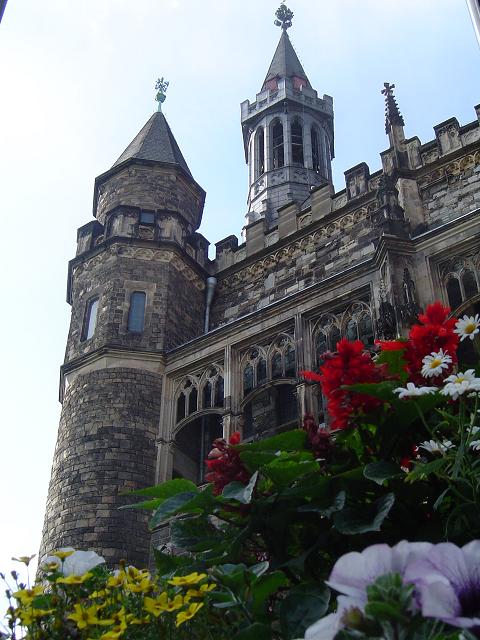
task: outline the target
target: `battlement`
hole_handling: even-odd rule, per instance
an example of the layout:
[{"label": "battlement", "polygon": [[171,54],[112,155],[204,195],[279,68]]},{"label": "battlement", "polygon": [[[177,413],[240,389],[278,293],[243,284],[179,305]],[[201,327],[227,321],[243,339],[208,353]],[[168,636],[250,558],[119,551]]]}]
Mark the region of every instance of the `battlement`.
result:
[{"label": "battlement", "polygon": [[[277,227],[268,229],[264,219],[257,220],[244,228],[245,243],[232,242],[232,235],[216,244],[215,273],[220,274],[224,269],[233,268],[254,255],[271,249],[288,237],[321,220],[326,223],[367,206],[369,213],[374,212],[377,195],[383,176],[391,176],[404,188],[400,189],[400,206],[407,210],[405,189],[408,183],[416,183],[419,191],[423,191],[428,181],[427,175],[429,169],[439,169],[437,180],[459,174],[466,162],[447,168],[445,164],[468,153],[473,146],[480,146],[480,104],[474,107],[478,119],[461,127],[456,118],[451,118],[433,127],[435,138],[423,144],[417,136],[403,140],[399,148],[392,147],[380,153],[382,168],[372,174],[365,161],[345,171],[345,187],[335,193],[330,185],[312,187],[310,195],[304,203],[292,203],[280,208]],[[423,231],[440,223],[437,219],[428,219],[429,202],[420,202],[421,197],[419,192],[415,202],[411,202],[410,228],[410,234],[418,230]],[[242,103],[242,118],[256,110],[262,101],[273,100],[269,89],[257,94],[257,102],[250,105],[249,101]],[[313,92],[306,87],[302,87],[302,92]]]},{"label": "battlement", "polygon": [[295,79],[287,78],[280,78],[276,84],[276,88],[273,89],[267,88],[256,94],[256,98],[254,102],[247,100],[241,103],[241,119],[242,125],[249,122],[261,112],[275,107],[279,103],[287,99],[297,103],[301,109],[311,109],[324,113],[325,115],[333,117],[333,98],[325,94],[322,99],[318,97],[317,91],[305,85],[296,85]]}]

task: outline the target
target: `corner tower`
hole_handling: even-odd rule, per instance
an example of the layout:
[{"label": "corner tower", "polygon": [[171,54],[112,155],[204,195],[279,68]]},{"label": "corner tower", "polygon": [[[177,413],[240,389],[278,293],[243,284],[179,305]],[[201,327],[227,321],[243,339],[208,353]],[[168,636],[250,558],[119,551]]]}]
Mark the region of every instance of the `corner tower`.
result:
[{"label": "corner tower", "polygon": [[293,13],[282,3],[276,14],[275,24],[281,27],[282,33],[276,50],[261,89],[253,103],[246,99],[241,105],[241,118],[245,155],[249,170],[248,212],[246,218],[247,225],[261,218],[266,218],[268,228],[276,224],[279,208],[290,202],[302,202],[309,196],[311,188],[331,181],[331,161],[334,156],[333,99],[326,94],[321,99],[312,87],[289,38],[287,30],[292,24]]},{"label": "corner tower", "polygon": [[142,566],[148,562],[150,540],[145,513],[118,509],[129,501],[122,493],[154,484],[159,420],[166,351],[203,333],[208,252],[208,242],[197,232],[202,216],[205,193],[194,180],[164,115],[159,109],[149,120],[111,168],[95,180],[93,213],[96,218],[79,229],[77,235],[77,255],[69,264],[67,298],[72,310],[65,361],[61,369],[60,395],[62,410],[46,508],[41,554],[60,547],[94,548],[113,564],[124,558],[130,563]]}]

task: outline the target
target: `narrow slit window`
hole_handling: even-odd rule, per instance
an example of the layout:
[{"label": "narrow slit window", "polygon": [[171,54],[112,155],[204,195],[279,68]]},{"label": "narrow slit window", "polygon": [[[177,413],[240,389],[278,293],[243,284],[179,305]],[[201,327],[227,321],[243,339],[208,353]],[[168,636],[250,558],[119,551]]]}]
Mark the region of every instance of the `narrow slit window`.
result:
[{"label": "narrow slit window", "polygon": [[145,310],[146,296],[145,292],[137,292],[139,291],[131,293],[128,321],[128,331],[134,333],[142,333],[144,329]]},{"label": "narrow slit window", "polygon": [[94,335],[96,327],[98,307],[99,298],[97,297],[88,301],[85,316],[83,333],[82,340],[88,340]]},{"label": "narrow slit window", "polygon": [[314,171],[320,172],[321,166],[320,158],[319,137],[317,131],[313,126],[311,129],[312,157],[312,162]]},{"label": "narrow slit window", "polygon": [[300,122],[296,121],[291,125],[292,154],[292,160],[293,164],[302,166],[304,165],[303,142],[303,128]]},{"label": "narrow slit window", "polygon": [[265,170],[264,165],[264,132],[263,127],[260,127],[257,133],[256,139],[257,145],[257,165],[256,178],[263,174]]},{"label": "narrow slit window", "polygon": [[277,121],[272,130],[273,150],[273,168],[276,169],[284,166],[284,142],[283,127],[282,123]]}]

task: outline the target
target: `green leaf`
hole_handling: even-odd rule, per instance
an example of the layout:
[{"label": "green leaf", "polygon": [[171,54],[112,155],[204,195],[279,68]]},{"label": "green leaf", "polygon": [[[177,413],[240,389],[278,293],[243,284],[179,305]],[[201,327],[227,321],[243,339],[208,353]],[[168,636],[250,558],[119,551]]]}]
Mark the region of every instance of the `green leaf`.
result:
[{"label": "green leaf", "polygon": [[130,504],[120,506],[118,510],[139,509],[143,509],[152,511],[158,508],[164,501],[164,499],[154,499],[150,500],[142,501],[141,502]]},{"label": "green leaf", "polygon": [[412,482],[427,477],[428,475],[437,473],[443,470],[444,467],[450,464],[450,460],[448,458],[441,456],[441,457],[428,463],[415,463],[413,470],[406,476],[406,481]]},{"label": "green leaf", "polygon": [[282,489],[288,486],[295,480],[310,473],[318,472],[319,468],[317,462],[313,460],[306,460],[298,462],[280,457],[271,462],[263,468],[263,472],[278,488]]},{"label": "green leaf", "polygon": [[[379,365],[386,364],[390,375],[398,377],[400,381],[404,383],[408,379],[408,374],[405,368],[406,362],[405,357],[405,349],[400,350],[382,350],[376,359],[376,364]],[[405,348],[406,346],[406,340],[405,342]]]},{"label": "green leaf", "polygon": [[247,583],[248,569],[244,563],[236,564],[226,563],[228,564],[219,565],[215,567],[214,575],[217,580],[222,584],[237,592],[243,589]]},{"label": "green leaf", "polygon": [[121,495],[132,495],[145,496],[164,500],[176,494],[188,491],[198,491],[197,485],[188,479],[176,478],[165,482],[159,485],[147,488],[131,491],[121,493]]},{"label": "green leaf", "polygon": [[255,623],[244,629],[240,631],[234,636],[233,640],[271,640],[272,636],[272,632],[269,626],[261,623],[255,622]]},{"label": "green leaf", "polygon": [[282,629],[288,638],[299,638],[303,637],[305,630],[323,616],[327,611],[330,598],[330,591],[326,585],[312,584],[304,583],[291,590],[285,599],[281,602],[279,613]]},{"label": "green leaf", "polygon": [[249,472],[253,473],[255,471],[266,465],[277,457],[277,452],[260,452],[245,450],[240,453],[240,458],[247,468]]},{"label": "green leaf", "polygon": [[231,500],[235,500],[243,504],[250,504],[255,486],[258,476],[258,471],[255,472],[246,486],[239,482],[234,481],[225,486],[222,493],[223,498]]},{"label": "green leaf", "polygon": [[385,381],[378,383],[359,383],[345,386],[344,388],[349,390],[390,402],[399,398],[393,393],[393,389],[399,386],[398,382],[390,381]]},{"label": "green leaf", "polygon": [[282,571],[276,571],[271,573],[264,575],[257,580],[254,584],[251,591],[253,600],[252,606],[252,610],[256,618],[262,620],[268,620],[269,613],[266,609],[267,602],[272,595],[277,592],[279,588],[289,583],[285,575]]},{"label": "green leaf", "polygon": [[380,485],[384,484],[384,481],[393,478],[400,477],[404,475],[399,466],[391,462],[385,461],[379,461],[377,462],[371,463],[365,466],[363,473],[364,477],[373,481]]},{"label": "green leaf", "polygon": [[209,550],[218,546],[222,543],[229,542],[225,538],[209,521],[205,515],[194,517],[188,517],[175,519],[170,523],[171,541],[174,546],[189,551],[202,551]]},{"label": "green leaf", "polygon": [[333,503],[328,507],[321,506],[314,504],[309,504],[300,506],[297,510],[299,512],[316,512],[321,515],[329,518],[334,513],[343,509],[345,505],[346,495],[345,491],[340,491],[335,497]]},{"label": "green leaf", "polygon": [[306,432],[302,430],[297,429],[295,430],[287,431],[277,435],[254,442],[250,443],[241,444],[235,447],[235,449],[242,452],[245,451],[253,451],[257,452],[262,451],[268,452],[285,451],[293,451],[305,449],[306,437]]},{"label": "green leaf", "polygon": [[179,513],[189,513],[201,510],[215,502],[215,499],[212,494],[212,485],[208,485],[202,492],[194,491],[189,491],[175,495],[162,502],[161,506],[154,512],[149,524],[150,529],[152,529]]},{"label": "green leaf", "polygon": [[162,576],[190,563],[190,559],[184,556],[180,555],[172,555],[164,553],[158,549],[153,549],[155,564],[157,571],[158,575]]},{"label": "green leaf", "polygon": [[379,531],[383,522],[388,515],[395,501],[395,497],[393,493],[388,493],[373,504],[370,508],[365,505],[362,509],[356,508],[346,508],[334,514],[333,519],[335,528],[341,533],[348,535],[353,535],[373,531]]}]

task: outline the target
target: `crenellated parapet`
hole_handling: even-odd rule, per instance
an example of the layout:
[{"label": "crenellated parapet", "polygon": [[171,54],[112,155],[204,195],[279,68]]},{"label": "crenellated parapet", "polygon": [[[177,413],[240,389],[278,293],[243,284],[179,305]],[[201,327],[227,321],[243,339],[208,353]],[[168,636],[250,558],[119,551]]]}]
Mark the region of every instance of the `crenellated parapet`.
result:
[{"label": "crenellated parapet", "polygon": [[[395,145],[381,153],[382,169],[371,174],[367,163],[361,163],[345,171],[345,189],[335,193],[331,185],[327,184],[312,188],[309,196],[303,203],[291,202],[278,210],[278,219],[272,228],[263,217],[247,225],[244,231],[245,242],[240,245],[230,237],[216,244],[217,251],[214,269],[218,282],[212,317],[217,326],[267,306],[312,284],[342,273],[375,256],[382,237],[396,238],[398,243],[412,243],[420,236],[453,221],[480,206],[480,106],[477,106],[477,121],[460,127],[455,117],[434,127],[435,139],[423,145],[418,138],[404,139],[399,133],[393,140]],[[401,278],[395,286],[400,290],[404,289]],[[395,127],[404,127],[392,117]],[[401,299],[396,306],[404,308]]]}]

